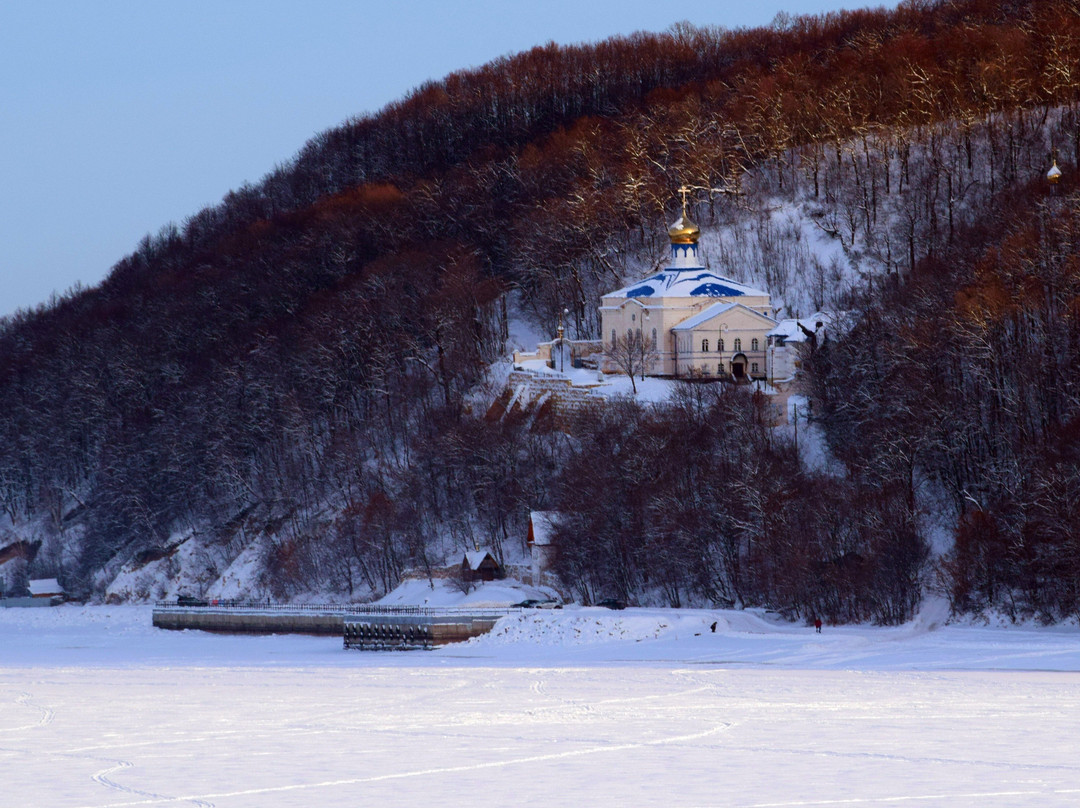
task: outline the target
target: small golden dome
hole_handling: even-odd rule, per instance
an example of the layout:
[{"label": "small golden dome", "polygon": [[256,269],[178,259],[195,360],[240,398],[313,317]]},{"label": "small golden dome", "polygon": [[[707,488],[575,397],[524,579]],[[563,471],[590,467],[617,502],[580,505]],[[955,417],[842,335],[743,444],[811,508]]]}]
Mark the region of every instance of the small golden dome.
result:
[{"label": "small golden dome", "polygon": [[682,196],[682,209],[680,217],[669,227],[669,237],[672,244],[690,245],[698,242],[700,235],[700,229],[690,218],[687,212],[687,199],[690,189],[684,186],[678,190]]},{"label": "small golden dome", "polygon": [[1051,168],[1047,174],[1047,180],[1052,184],[1057,184],[1060,180],[1062,173],[1055,159]]}]

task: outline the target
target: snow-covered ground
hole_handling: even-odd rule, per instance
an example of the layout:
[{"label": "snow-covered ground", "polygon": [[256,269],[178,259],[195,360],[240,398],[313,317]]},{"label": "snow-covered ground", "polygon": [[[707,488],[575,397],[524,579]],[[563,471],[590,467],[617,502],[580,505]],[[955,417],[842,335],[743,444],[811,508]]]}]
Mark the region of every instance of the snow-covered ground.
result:
[{"label": "snow-covered ground", "polygon": [[[527,360],[519,363],[520,368],[533,372],[568,379],[573,385],[590,388],[598,394],[610,397],[627,396],[635,396],[639,401],[652,402],[665,401],[669,399],[678,382],[671,379],[653,377],[637,378],[633,386],[629,377],[623,374],[605,374],[592,369],[572,368],[568,362],[564,363],[562,372],[548,367],[545,360]],[[632,391],[636,384],[637,394]]]},{"label": "snow-covered ground", "polygon": [[[573,368],[566,364],[563,371],[548,368],[545,360],[527,360],[517,364],[524,370],[569,380],[573,385],[592,389],[596,394],[608,397],[630,397],[645,403],[655,403],[668,401],[682,381],[676,379],[655,377],[636,378],[633,384],[628,376],[620,373],[604,374],[591,369]],[[770,393],[776,392],[763,382],[753,382],[749,389],[757,389]]]},{"label": "snow-covered ground", "polygon": [[429,653],[346,653],[336,638],[228,636],[154,630],[147,607],[67,607],[0,612],[0,805],[58,808],[194,805],[225,807],[374,805],[703,806],[1065,806],[1080,803],[1080,629],[941,627],[932,614],[902,628],[826,627],[822,634],[754,612],[568,609],[511,615],[486,637]]},{"label": "snow-covered ground", "polygon": [[405,581],[376,603],[383,605],[409,605],[431,607],[504,607],[530,599],[544,600],[557,598],[557,593],[549,587],[538,588],[527,585],[509,578],[501,581],[476,582],[467,594],[450,581],[444,580],[410,579]]}]

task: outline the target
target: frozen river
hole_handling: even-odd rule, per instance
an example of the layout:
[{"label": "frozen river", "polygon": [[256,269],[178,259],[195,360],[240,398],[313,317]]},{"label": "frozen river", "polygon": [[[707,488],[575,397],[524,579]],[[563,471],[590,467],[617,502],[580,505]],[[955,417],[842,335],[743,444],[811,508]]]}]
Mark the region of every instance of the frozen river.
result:
[{"label": "frozen river", "polygon": [[847,629],[816,636],[802,627],[774,626],[754,616],[728,615],[714,635],[706,626],[721,613],[602,613],[592,610],[523,617],[485,640],[432,653],[382,654],[343,652],[335,639],[299,637],[229,637],[152,630],[146,609],[65,609],[0,612],[0,805],[58,808],[195,805],[226,807],[408,805],[535,806],[1075,806],[1080,802],[1080,637],[1076,630],[939,629],[934,631]]}]

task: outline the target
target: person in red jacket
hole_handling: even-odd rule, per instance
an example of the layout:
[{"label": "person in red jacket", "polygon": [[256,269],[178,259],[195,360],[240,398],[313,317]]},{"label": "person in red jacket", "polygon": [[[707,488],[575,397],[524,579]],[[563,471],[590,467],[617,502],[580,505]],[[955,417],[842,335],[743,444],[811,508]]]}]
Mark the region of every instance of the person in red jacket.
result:
[{"label": "person in red jacket", "polygon": [[821,633],[822,625],[822,620],[819,618],[815,618],[814,624],[816,633]]}]

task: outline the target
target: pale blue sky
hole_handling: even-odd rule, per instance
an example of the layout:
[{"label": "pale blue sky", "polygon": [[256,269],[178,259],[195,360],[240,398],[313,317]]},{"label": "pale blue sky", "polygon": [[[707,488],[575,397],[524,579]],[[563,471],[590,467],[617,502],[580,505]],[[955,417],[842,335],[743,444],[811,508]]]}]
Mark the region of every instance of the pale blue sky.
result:
[{"label": "pale blue sky", "polygon": [[314,134],[364,112],[375,111],[424,81],[544,42],[584,43],[639,30],[661,31],[677,21],[738,27],[768,24],[781,9],[794,14],[897,3],[850,0],[702,0],[687,4],[636,0],[438,1],[250,0],[98,0],[4,0],[0,5],[0,315],[34,305],[78,282],[93,286],[145,235],[172,221],[179,222],[246,181],[256,182],[278,163],[287,160]]}]

